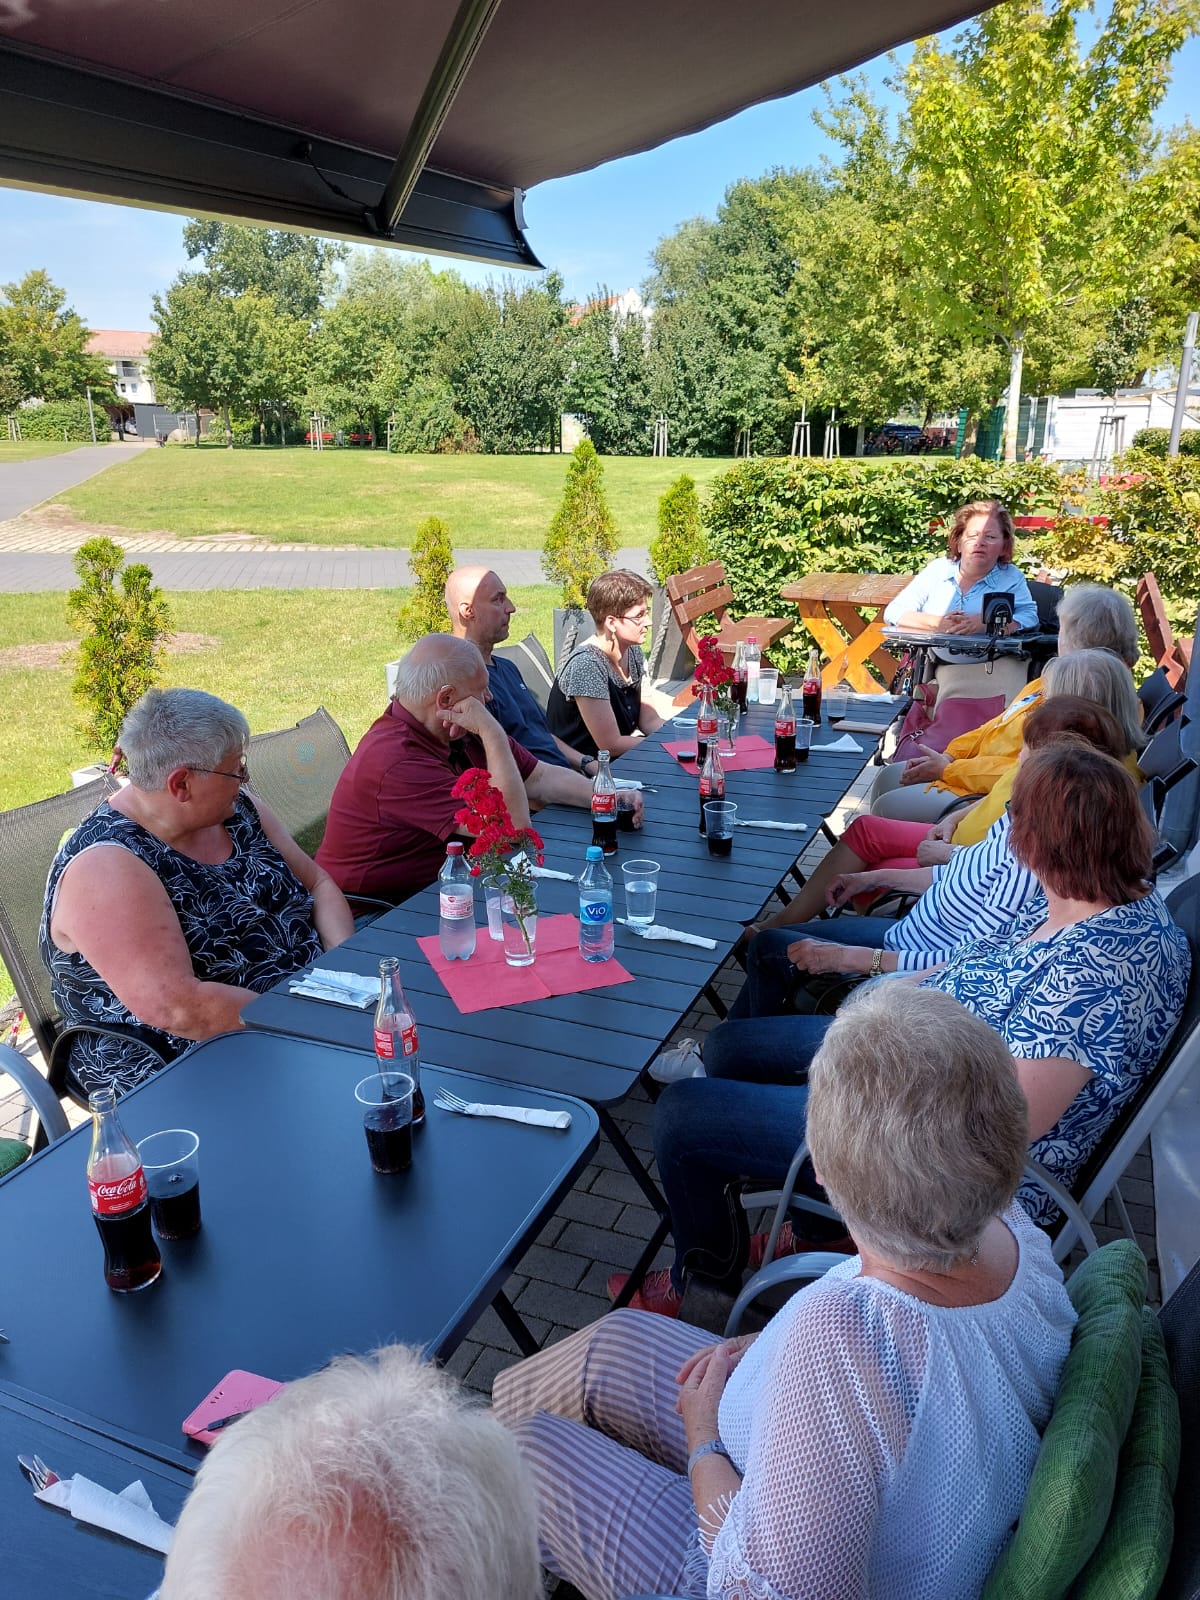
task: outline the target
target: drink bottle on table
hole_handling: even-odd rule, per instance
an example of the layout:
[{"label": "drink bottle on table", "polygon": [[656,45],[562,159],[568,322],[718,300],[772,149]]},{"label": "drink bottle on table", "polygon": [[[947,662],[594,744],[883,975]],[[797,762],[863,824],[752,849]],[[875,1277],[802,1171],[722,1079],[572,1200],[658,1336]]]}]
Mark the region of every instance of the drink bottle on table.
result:
[{"label": "drink bottle on table", "polygon": [[734,704],[741,715],[745,714],[747,703],[747,682],[746,645],[745,641],[737,641],[732,666],[734,676],[731,688],[731,693]]},{"label": "drink bottle on table", "polygon": [[87,1177],[94,1220],[104,1247],[104,1277],[110,1289],[119,1292],[135,1291],[155,1281],[161,1272],[161,1254],[152,1232],[147,1180],[138,1151],[126,1134],[117,1111],[115,1094],[111,1087],[95,1091],[88,1097],[93,1119],[92,1139],[87,1166]]},{"label": "drink bottle on table", "polygon": [[447,846],[446,860],[439,874],[439,942],[441,953],[446,960],[468,960],[473,954],[477,943],[474,913],[474,882],[464,856],[463,843],[452,840]]},{"label": "drink bottle on table", "polygon": [[814,648],[810,650],[801,689],[802,707],[802,715],[816,726],[820,726],[821,718],[822,684],[821,680],[818,650]]},{"label": "drink bottle on table", "polygon": [[705,805],[711,801],[724,800],[726,791],[725,776],[720,759],[718,742],[714,739],[709,746],[707,755],[699,779],[699,832],[705,833]]},{"label": "drink bottle on table", "polygon": [[593,783],[591,810],[593,830],[593,845],[598,846],[606,857],[618,852],[618,808],[617,791],[611,772],[609,751],[601,750],[597,754],[598,768]]},{"label": "drink bottle on table", "polygon": [[420,1083],[420,1062],[418,1030],[415,1018],[404,992],[397,958],[385,957],[380,962],[380,996],[374,1020],[374,1045],[380,1073],[404,1073],[413,1079],[413,1125],[420,1125],[425,1120],[425,1104]]},{"label": "drink bottle on table", "polygon": [[778,773],[791,773],[795,771],[797,762],[796,737],[796,720],[790,687],[784,682],[776,713],[774,733],[775,741],[774,770]]},{"label": "drink bottle on table", "polygon": [[756,636],[750,635],[745,642],[744,658],[746,670],[746,700],[748,704],[757,704],[759,697],[759,681],[761,669],[761,653]]},{"label": "drink bottle on table", "polygon": [[701,686],[697,717],[697,758],[698,768],[702,770],[705,762],[708,748],[717,744],[718,722],[714,694],[709,686]]},{"label": "drink bottle on table", "polygon": [[614,949],[613,904],[613,881],[603,862],[603,851],[599,845],[587,847],[585,868],[579,879],[579,952],[585,961],[600,962],[611,959]]}]

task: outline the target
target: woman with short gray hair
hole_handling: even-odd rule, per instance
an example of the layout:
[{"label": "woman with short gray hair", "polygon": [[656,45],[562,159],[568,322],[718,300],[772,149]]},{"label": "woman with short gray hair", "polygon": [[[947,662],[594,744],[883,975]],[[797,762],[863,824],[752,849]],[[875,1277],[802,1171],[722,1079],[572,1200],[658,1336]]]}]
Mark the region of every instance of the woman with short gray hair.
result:
[{"label": "woman with short gray hair", "polygon": [[592,1600],[652,1591],[690,1597],[756,1594],[827,1600],[886,1595],[977,1596],[1018,1519],[1076,1320],[1047,1240],[1014,1201],[1027,1141],[1027,1110],[1008,1051],[995,1033],[948,996],[889,983],[843,1007],[811,1067],[806,1137],[831,1198],[853,1230],[859,1253],[789,1300],[762,1332],[713,1344],[710,1334],[660,1316],[621,1310],[498,1376],[493,1396],[496,1413],[514,1429],[538,1491],[543,1561]]},{"label": "woman with short gray hair", "polygon": [[249,1001],[350,935],[354,917],[335,882],[300,849],[268,808],[245,791],[248,724],[241,712],[211,694],[189,689],[152,689],[140,699],[122,723],[118,747],[130,781],[86,818],[58,851],[49,873],[39,946],[65,1030],[81,1029],[69,1038],[68,1085],[81,1098],[101,1086],[126,1092],[196,1041],[241,1025],[241,1011]]}]

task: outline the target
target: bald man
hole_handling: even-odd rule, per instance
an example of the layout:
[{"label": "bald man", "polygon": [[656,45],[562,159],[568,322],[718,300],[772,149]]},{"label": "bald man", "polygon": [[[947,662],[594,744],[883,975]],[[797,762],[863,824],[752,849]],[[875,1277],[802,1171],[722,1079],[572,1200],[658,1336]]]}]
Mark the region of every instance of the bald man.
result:
[{"label": "bald man", "polygon": [[496,646],[508,638],[510,620],[517,609],[509,598],[504,583],[496,572],[479,566],[457,568],[449,577],[444,592],[453,635],[476,644],[487,666],[491,695],[490,710],[505,731],[544,763],[569,768],[591,778],[597,769],[594,757],[582,755],[549,731],[545,715],[513,662],[493,655]]},{"label": "bald man", "polygon": [[336,784],[318,860],[344,891],[399,902],[436,880],[449,838],[463,836],[455,821],[461,803],[450,794],[457,777],[470,767],[486,768],[518,828],[530,826],[530,803],[591,806],[591,782],[578,774],[543,762],[506,734],[488,710],[488,672],[479,650],[467,640],[432,633],[419,641],[399,663],[394,694],[386,712],[367,730]]}]

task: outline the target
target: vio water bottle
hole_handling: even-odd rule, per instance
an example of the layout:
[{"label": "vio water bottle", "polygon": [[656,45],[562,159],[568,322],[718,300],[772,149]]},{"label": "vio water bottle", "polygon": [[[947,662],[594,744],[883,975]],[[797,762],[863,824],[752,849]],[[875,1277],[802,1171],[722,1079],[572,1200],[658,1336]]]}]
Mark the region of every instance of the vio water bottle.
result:
[{"label": "vio water bottle", "polygon": [[614,951],[613,902],[613,880],[603,863],[603,852],[600,846],[587,847],[585,868],[579,880],[579,952],[585,961],[600,962],[611,959]]}]

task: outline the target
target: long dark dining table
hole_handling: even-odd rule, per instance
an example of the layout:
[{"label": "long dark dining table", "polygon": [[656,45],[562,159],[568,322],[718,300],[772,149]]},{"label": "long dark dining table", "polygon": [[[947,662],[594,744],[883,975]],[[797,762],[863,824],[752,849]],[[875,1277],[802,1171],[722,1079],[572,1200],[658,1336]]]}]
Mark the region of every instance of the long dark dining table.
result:
[{"label": "long dark dining table", "polygon": [[[877,747],[878,735],[854,733],[854,753],[817,750],[791,775],[767,769],[729,772],[725,792],[744,817],[801,823],[806,831],[738,829],[730,857],[712,857],[699,830],[698,777],[664,748],[664,740],[694,739],[694,720],[650,736],[615,763],[616,776],[642,782],[647,819],[640,832],[620,832],[620,854],[607,862],[614,879],[614,910],[625,911],[620,861],[647,857],[661,863],[656,919],[660,924],[715,939],[714,949],[642,939],[622,925],[616,928],[616,957],[636,981],[462,1015],[414,940],[438,930],[438,899],[435,885],[383,915],[316,962],[316,967],[375,976],[382,955],[400,956],[403,980],[418,1020],[423,1057],[514,1084],[573,1094],[596,1108],[603,1129],[661,1221],[626,1288],[630,1294],[668,1231],[662,1194],[611,1114],[706,987],[742,935],[744,923],[759,913]],[[371,1014],[288,993],[286,982],[252,1002],[242,1013],[247,1026],[367,1051],[372,1049]],[[591,837],[590,815],[576,807],[550,806],[536,814],[534,824],[545,839],[547,867],[578,873]],[[539,914],[578,912],[575,883],[543,878],[537,885]],[[774,710],[751,706],[740,731],[773,740]],[[853,718],[871,717],[883,733],[895,708],[881,697],[878,707],[859,700]],[[816,732],[815,743],[831,743],[842,735],[826,722]],[[480,939],[487,939],[481,895],[476,898]]]},{"label": "long dark dining table", "polygon": [[[202,1229],[194,1239],[164,1243],[162,1277],[136,1294],[113,1294],[103,1279],[101,1245],[90,1215],[85,1177],[89,1128],[76,1129],[0,1181],[0,1279],[6,1286],[2,1317],[10,1342],[0,1345],[0,1395],[27,1400],[160,1460],[194,1470],[205,1452],[181,1433],[181,1422],[228,1372],[239,1368],[284,1382],[313,1371],[337,1354],[403,1341],[438,1359],[449,1355],[491,1302],[528,1352],[535,1343],[503,1295],[503,1285],[597,1146],[596,1113],[580,1101],[527,1088],[500,1094],[495,1083],[429,1065],[427,1125],[415,1132],[412,1169],[382,1177],[371,1169],[354,1084],[372,1068],[362,1052],[258,1032],[240,1032],[209,1040],[121,1099],[122,1122],[135,1140],[163,1127],[187,1126],[200,1136]],[[573,1123],[563,1132],[436,1110],[432,1096],[442,1082],[465,1097],[569,1110]],[[76,1470],[66,1453],[53,1464],[60,1473]]]}]

